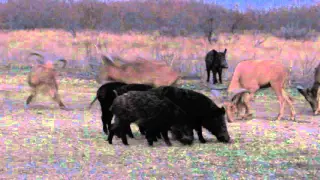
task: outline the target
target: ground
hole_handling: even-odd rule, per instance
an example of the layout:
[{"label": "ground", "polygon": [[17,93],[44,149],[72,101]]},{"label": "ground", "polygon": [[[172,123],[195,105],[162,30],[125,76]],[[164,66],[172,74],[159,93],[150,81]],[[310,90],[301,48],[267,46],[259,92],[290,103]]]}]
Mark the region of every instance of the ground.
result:
[{"label": "ground", "polygon": [[[0,74],[0,179],[92,179],[156,179],[160,178],[171,179],[310,179],[320,179],[320,145],[319,124],[320,116],[313,116],[310,107],[294,89],[288,89],[295,100],[294,105],[297,112],[297,122],[289,121],[289,110],[286,110],[285,119],[280,121],[273,121],[277,114],[279,106],[273,93],[269,90],[264,90],[258,93],[252,105],[256,117],[252,120],[244,121],[238,120],[233,123],[228,123],[229,134],[235,139],[234,145],[218,143],[215,137],[204,130],[204,137],[210,141],[206,144],[200,144],[197,138],[192,146],[184,146],[173,140],[173,147],[167,147],[163,141],[155,143],[154,148],[148,147],[147,142],[140,134],[136,126],[132,125],[136,139],[129,139],[130,147],[125,147],[116,136],[113,141],[114,145],[110,145],[106,142],[107,137],[102,131],[100,106],[97,101],[91,109],[86,109],[93,98],[98,86],[93,80],[61,79],[59,91],[64,102],[71,110],[67,111],[59,109],[57,104],[46,97],[40,96],[30,105],[29,109],[25,109],[24,104],[29,94],[29,88],[26,83],[24,75],[7,76],[9,74]],[[180,82],[182,87],[196,90],[210,96],[206,82]]]}]

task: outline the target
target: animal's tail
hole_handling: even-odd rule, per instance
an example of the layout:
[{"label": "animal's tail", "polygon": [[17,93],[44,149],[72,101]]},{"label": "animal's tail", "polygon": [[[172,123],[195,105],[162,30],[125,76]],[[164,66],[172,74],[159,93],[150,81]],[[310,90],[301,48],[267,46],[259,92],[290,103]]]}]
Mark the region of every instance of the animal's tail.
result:
[{"label": "animal's tail", "polygon": [[116,90],[115,90],[113,90],[113,91],[117,98],[118,94]]},{"label": "animal's tail", "polygon": [[90,104],[88,108],[88,109],[92,109],[91,108],[93,104],[97,99],[97,95],[92,102]]}]

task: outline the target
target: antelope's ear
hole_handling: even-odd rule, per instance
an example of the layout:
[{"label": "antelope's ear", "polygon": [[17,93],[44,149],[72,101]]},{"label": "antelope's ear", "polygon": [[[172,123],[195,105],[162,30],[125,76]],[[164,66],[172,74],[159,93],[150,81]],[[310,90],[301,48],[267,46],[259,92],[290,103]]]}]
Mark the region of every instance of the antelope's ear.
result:
[{"label": "antelope's ear", "polygon": [[224,54],[226,54],[227,50],[226,48],[224,51]]},{"label": "antelope's ear", "polygon": [[109,65],[114,66],[115,65],[111,58],[111,57],[103,55],[101,56],[103,57],[101,57],[104,64],[105,65]]}]

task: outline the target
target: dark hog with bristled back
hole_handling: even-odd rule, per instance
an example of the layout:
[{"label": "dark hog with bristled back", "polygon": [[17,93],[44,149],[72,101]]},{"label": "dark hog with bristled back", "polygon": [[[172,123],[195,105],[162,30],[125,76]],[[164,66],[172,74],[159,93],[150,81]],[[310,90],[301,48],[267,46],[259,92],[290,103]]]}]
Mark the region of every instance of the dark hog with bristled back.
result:
[{"label": "dark hog with bristled back", "polygon": [[96,97],[92,102],[90,105],[90,108],[94,102],[98,99],[99,103],[100,101],[101,111],[101,116],[104,134],[108,135],[108,131],[110,128],[111,122],[113,115],[110,111],[109,109],[113,102],[113,101],[116,97],[116,96],[113,91],[114,90],[127,84],[120,82],[111,82],[103,85],[97,90]]},{"label": "dark hog with bristled back", "polygon": [[143,126],[146,131],[146,139],[151,147],[153,143],[155,135],[160,132],[165,142],[169,146],[171,146],[171,143],[168,137],[168,132],[170,128],[174,125],[182,135],[181,137],[176,140],[180,141],[183,144],[192,144],[193,140],[192,134],[188,134],[188,132],[192,132],[192,130],[188,130],[187,122],[189,117],[180,107],[176,105],[167,98],[163,96],[159,96],[155,93],[147,91],[131,91],[129,92],[117,97],[114,101],[110,109],[115,116],[115,122],[112,126],[108,140],[111,145],[114,134],[120,134],[123,144],[128,145],[128,142],[126,136],[126,132],[131,123],[135,122],[139,126]]},{"label": "dark hog with bristled back", "polygon": [[[153,88],[153,86],[152,85],[144,84],[127,84],[129,85],[122,86],[118,88],[113,91],[116,95],[116,97],[124,94],[130,91],[146,91]],[[128,127],[127,132],[128,136],[132,138],[134,137],[132,131],[130,127]],[[141,126],[139,126],[139,130],[142,135],[145,135],[145,129]],[[159,138],[161,138],[159,134],[156,136]],[[155,139],[156,141],[156,138]]]},{"label": "dark hog with bristled back", "polygon": [[217,52],[217,51],[213,49],[207,53],[205,59],[207,74],[207,82],[209,82],[210,76],[210,71],[212,72],[213,76],[213,84],[216,84],[218,81],[216,77],[217,73],[219,76],[219,80],[222,85],[222,70],[228,68],[228,64],[226,59],[226,55],[227,49],[224,50],[224,52]]},{"label": "dark hog with bristled back", "polygon": [[[201,144],[206,142],[202,134],[202,126],[209,131],[221,142],[230,143],[234,141],[230,138],[225,120],[225,111],[224,107],[218,107],[211,99],[204,95],[195,91],[176,87],[168,86],[162,86],[162,87],[150,89],[149,92],[154,92],[160,96],[163,96],[167,98],[182,109],[183,111],[187,113],[188,118],[187,118],[185,123],[192,129],[196,130]],[[175,131],[172,132],[175,133]]]},{"label": "dark hog with bristled back", "polygon": [[[110,82],[101,86],[97,91],[96,97],[91,103],[89,109],[97,99],[100,103],[102,115],[101,116],[103,126],[103,130],[106,135],[108,134],[108,130],[110,130],[111,123],[113,115],[111,111],[109,110],[114,100],[117,96],[114,92],[114,90],[119,90],[118,94],[126,93],[127,92],[131,90],[142,91],[144,91],[152,88],[154,86],[142,84],[128,84],[121,82]],[[128,135],[133,139],[133,135],[130,128],[129,132],[128,130]],[[144,133],[144,131],[141,132]]]}]

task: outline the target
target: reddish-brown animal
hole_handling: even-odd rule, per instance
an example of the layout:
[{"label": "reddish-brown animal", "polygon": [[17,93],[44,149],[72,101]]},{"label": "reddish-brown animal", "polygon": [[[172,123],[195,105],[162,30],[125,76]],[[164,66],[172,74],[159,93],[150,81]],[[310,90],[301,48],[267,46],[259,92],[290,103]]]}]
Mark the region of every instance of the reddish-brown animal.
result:
[{"label": "reddish-brown animal", "polygon": [[100,68],[100,71],[96,79],[97,83],[101,83],[104,81],[112,80],[122,82],[129,84],[137,83],[144,84],[148,84],[157,87],[165,85],[172,85],[176,83],[180,77],[178,73],[164,63],[142,59],[132,62],[126,62],[122,65],[117,65],[109,58],[105,56],[102,56],[103,62],[104,62],[104,66]]},{"label": "reddish-brown animal", "polygon": [[[58,93],[58,84],[56,79],[57,73],[52,62],[46,62],[44,63],[40,61],[41,64],[39,64],[32,69],[27,78],[28,83],[31,88],[31,95],[27,98],[26,103],[27,107],[28,106],[34,97],[40,92],[44,94],[48,95],[56,102],[57,102],[60,108],[66,108],[62,101],[61,100],[60,96]],[[31,53],[30,56],[35,55],[43,59],[45,58],[41,55],[36,53]],[[66,66],[67,61],[63,59],[61,59],[57,61],[60,61],[64,63],[63,68]]]},{"label": "reddish-brown animal", "polygon": [[[280,120],[283,116],[286,102],[289,106],[291,111],[291,120],[295,120],[296,113],[292,103],[293,101],[291,97],[287,93],[285,90],[285,86],[287,81],[289,72],[287,68],[282,64],[276,61],[270,60],[246,60],[239,63],[236,67],[228,89],[228,93],[233,93],[233,99],[235,99],[238,95],[244,99],[242,101],[246,110],[245,118],[246,117],[252,116],[250,109],[249,101],[252,100],[255,92],[260,89],[270,87],[274,90],[278,99],[280,106],[280,110],[276,120]],[[227,110],[228,122],[233,122],[233,117],[228,115],[228,114],[232,114],[232,108],[236,103],[232,102],[227,104],[229,111]]]}]

